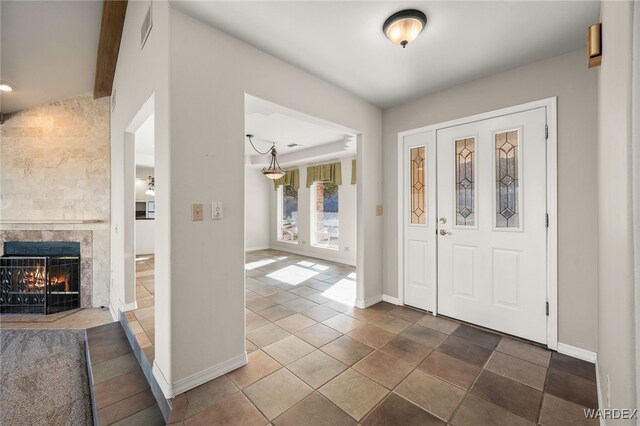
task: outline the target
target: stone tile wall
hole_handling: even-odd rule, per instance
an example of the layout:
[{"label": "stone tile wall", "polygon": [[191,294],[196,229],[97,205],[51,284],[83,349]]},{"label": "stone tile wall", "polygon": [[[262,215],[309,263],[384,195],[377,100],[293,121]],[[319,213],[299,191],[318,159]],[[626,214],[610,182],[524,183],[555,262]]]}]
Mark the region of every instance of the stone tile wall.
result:
[{"label": "stone tile wall", "polygon": [[[14,240],[34,241],[35,237],[78,238],[74,241],[90,241],[91,258],[83,256],[83,269],[91,267],[93,288],[84,294],[93,296],[82,298],[83,306],[109,305],[110,240],[110,149],[109,104],[108,98],[94,100],[91,95],[84,95],[5,115],[5,123],[0,126],[0,231],[12,231],[0,233],[0,245],[8,235]],[[92,220],[98,223],[68,224],[52,223],[61,220],[73,221]],[[38,231],[66,231],[66,233]]]}]

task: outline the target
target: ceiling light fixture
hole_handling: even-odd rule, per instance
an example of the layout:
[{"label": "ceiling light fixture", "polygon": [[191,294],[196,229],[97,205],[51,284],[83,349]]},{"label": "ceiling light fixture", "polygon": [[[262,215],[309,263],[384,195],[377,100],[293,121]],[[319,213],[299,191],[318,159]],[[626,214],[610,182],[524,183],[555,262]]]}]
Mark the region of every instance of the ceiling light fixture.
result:
[{"label": "ceiling light fixture", "polygon": [[274,180],[278,179],[284,176],[287,173],[283,170],[282,170],[277,160],[277,153],[274,142],[270,149],[264,152],[258,150],[253,143],[252,139],[255,135],[247,134],[246,136],[249,140],[252,147],[258,154],[262,155],[266,155],[270,154],[271,158],[269,166],[262,169],[262,173],[268,178]]},{"label": "ceiling light fixture", "polygon": [[151,196],[155,196],[155,180],[153,176],[149,176],[148,179],[148,188],[145,192],[145,195]]},{"label": "ceiling light fixture", "polygon": [[0,83],[0,91],[5,92],[11,92],[15,90],[14,86],[6,82],[2,81]]},{"label": "ceiling light fixture", "polygon": [[400,45],[404,48],[411,42],[417,38],[427,24],[427,16],[421,11],[413,9],[406,9],[398,12],[389,17],[385,22],[383,26],[383,31],[387,38],[395,44]]}]

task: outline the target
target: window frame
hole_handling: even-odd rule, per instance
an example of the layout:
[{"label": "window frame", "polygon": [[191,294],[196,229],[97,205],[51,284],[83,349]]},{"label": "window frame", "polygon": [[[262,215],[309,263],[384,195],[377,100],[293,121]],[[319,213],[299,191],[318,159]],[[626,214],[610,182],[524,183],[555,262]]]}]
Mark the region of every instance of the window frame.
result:
[{"label": "window frame", "polygon": [[317,239],[317,234],[319,233],[317,230],[317,214],[316,205],[318,193],[318,183],[326,183],[324,182],[314,182],[310,188],[310,243],[312,247],[336,251],[340,251],[340,185],[336,185],[337,189],[338,205],[338,232],[335,245],[318,244]]}]

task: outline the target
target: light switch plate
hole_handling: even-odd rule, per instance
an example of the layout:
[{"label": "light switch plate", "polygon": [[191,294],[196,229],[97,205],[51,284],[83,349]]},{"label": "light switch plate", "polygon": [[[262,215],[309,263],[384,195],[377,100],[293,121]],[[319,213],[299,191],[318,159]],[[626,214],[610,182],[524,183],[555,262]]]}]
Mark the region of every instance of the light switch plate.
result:
[{"label": "light switch plate", "polygon": [[212,219],[215,220],[219,220],[223,218],[223,214],[222,203],[220,202],[212,202]]},{"label": "light switch plate", "polygon": [[202,221],[203,219],[203,204],[192,204],[192,221]]},{"label": "light switch plate", "polygon": [[383,214],[383,205],[377,205],[376,208],[376,216],[382,216]]}]

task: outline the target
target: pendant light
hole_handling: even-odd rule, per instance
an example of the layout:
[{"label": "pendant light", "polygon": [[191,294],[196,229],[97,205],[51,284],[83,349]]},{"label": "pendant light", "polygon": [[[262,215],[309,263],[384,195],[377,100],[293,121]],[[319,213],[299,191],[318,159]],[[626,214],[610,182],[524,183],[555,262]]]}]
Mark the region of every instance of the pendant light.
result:
[{"label": "pendant light", "polygon": [[151,196],[155,196],[155,181],[153,176],[149,176],[148,179],[148,188],[145,192],[145,195]]},{"label": "pendant light", "polygon": [[424,28],[427,22],[427,17],[423,12],[413,9],[406,9],[398,12],[389,17],[385,22],[383,26],[383,31],[387,38],[395,44],[400,45],[404,48],[411,42],[417,38]]},{"label": "pendant light", "polygon": [[274,143],[268,151],[262,152],[257,149],[256,148],[252,141],[253,135],[247,133],[246,137],[250,140],[249,141],[252,147],[258,154],[262,155],[266,155],[270,154],[271,158],[270,162],[268,166],[262,169],[262,173],[269,179],[276,180],[282,178],[286,173],[280,166],[277,159],[277,151]]}]

